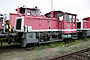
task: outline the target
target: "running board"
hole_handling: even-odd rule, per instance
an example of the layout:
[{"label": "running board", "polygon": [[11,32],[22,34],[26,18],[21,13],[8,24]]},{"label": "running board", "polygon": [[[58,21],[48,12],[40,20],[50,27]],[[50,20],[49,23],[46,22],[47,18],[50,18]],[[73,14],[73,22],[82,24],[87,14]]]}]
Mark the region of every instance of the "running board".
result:
[{"label": "running board", "polygon": [[61,39],[57,40],[49,41],[42,42],[39,42],[39,44],[43,43],[47,43],[54,42],[63,41],[63,39],[59,40]]},{"label": "running board", "polygon": [[77,39],[79,37],[74,37],[71,39]]}]

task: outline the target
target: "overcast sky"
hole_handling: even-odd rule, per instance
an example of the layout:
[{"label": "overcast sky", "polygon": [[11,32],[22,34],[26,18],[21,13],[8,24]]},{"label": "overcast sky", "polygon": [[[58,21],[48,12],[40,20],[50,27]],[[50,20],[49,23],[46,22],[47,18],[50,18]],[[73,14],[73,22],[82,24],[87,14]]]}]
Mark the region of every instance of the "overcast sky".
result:
[{"label": "overcast sky", "polygon": [[[77,16],[80,20],[85,17],[89,17],[90,15],[90,0],[53,0],[53,10],[59,10],[71,13],[73,13],[77,14]],[[32,8],[36,6],[40,9],[41,9],[42,14],[44,14],[51,11],[51,0],[0,0],[0,12],[4,14],[6,13],[13,12],[11,13],[16,13],[15,9],[24,5],[27,7]]]}]

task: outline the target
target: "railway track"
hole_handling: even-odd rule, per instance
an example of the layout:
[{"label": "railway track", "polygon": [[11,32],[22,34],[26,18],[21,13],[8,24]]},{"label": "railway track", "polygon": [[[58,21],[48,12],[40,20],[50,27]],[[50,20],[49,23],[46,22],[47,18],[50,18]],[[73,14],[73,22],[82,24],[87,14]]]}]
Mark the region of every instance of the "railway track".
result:
[{"label": "railway track", "polygon": [[25,48],[21,47],[18,43],[17,45],[9,45],[11,46],[8,45],[0,47],[0,53],[10,52],[17,51],[30,51],[35,49],[35,47],[38,47],[42,45],[44,46],[45,45],[50,45],[48,44],[28,44]]},{"label": "railway track", "polygon": [[56,57],[57,58],[48,59],[51,60],[90,60],[90,48],[86,48],[88,49],[85,49],[75,52],[62,56]]},{"label": "railway track", "polygon": [[[48,60],[90,60],[90,48],[82,50],[81,50],[77,52],[72,53],[62,56],[51,59]],[[1,48],[0,49],[0,54],[3,53],[4,53],[7,52],[5,53],[10,52],[11,53],[16,52],[14,53],[21,51],[19,52],[24,51],[24,52],[27,51],[31,51],[35,49],[33,44],[28,45],[26,48],[23,48],[19,45],[14,45],[8,46],[4,46]],[[37,47],[38,45],[39,44],[34,45]],[[3,56],[3,55],[4,54],[0,55]],[[4,55],[7,56],[7,55],[8,54]],[[41,45],[43,45],[42,43]],[[45,45],[45,44],[44,43],[44,45]],[[46,45],[47,45],[47,44],[46,43]],[[32,46],[31,47],[31,45],[32,45]],[[47,58],[46,57],[46,59],[47,59]]]},{"label": "railway track", "polygon": [[10,52],[17,51],[30,51],[34,49],[34,45],[32,43],[31,46],[27,46],[26,48],[21,47],[20,45],[16,45],[4,46],[0,47],[0,53]]}]

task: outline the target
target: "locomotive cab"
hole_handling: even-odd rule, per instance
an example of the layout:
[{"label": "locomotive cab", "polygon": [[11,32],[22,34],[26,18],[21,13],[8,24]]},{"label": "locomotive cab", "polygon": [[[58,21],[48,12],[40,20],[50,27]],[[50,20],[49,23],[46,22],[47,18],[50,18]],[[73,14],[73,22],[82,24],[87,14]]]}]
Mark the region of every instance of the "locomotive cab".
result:
[{"label": "locomotive cab", "polygon": [[83,18],[81,22],[81,26],[80,24],[77,23],[78,27],[80,25],[80,26],[82,28],[78,29],[78,37],[81,38],[87,38],[85,37],[90,36],[90,17],[85,17],[87,18]]},{"label": "locomotive cab", "polygon": [[34,8],[27,8],[21,7],[16,9],[17,13],[21,14],[21,16],[40,16],[40,10],[38,9],[36,8],[38,7]]},{"label": "locomotive cab", "polygon": [[[67,39],[68,38],[77,39],[77,31],[76,26],[77,28],[76,23],[76,14],[69,13],[63,12],[63,18],[61,17],[59,17],[59,21],[60,19],[59,24],[59,32],[60,30],[62,34],[62,38],[66,38]],[[57,14],[57,16],[58,16],[58,15]]]},{"label": "locomotive cab", "polygon": [[83,18],[83,29],[89,29],[90,27],[89,28],[90,17],[86,17],[88,18]]},{"label": "locomotive cab", "polygon": [[[52,12],[54,13],[50,12],[44,15],[49,18],[54,18],[58,19],[58,31],[60,31],[62,35],[63,40],[65,38],[70,38],[76,39],[77,37],[77,30],[76,26],[77,28],[76,23],[76,17],[77,15],[76,14],[68,13],[61,11],[54,11]],[[74,38],[74,37],[75,37],[76,38]]]},{"label": "locomotive cab", "polygon": [[36,8],[38,7],[34,8],[25,8],[21,7],[17,9],[16,10],[18,14],[19,12],[19,15],[16,19],[16,31],[21,32],[25,32],[33,30],[32,29],[32,27],[30,23],[28,22],[33,21],[33,19],[37,20],[41,18],[44,18],[45,20],[44,16],[41,15],[40,13],[41,13],[39,9]]}]

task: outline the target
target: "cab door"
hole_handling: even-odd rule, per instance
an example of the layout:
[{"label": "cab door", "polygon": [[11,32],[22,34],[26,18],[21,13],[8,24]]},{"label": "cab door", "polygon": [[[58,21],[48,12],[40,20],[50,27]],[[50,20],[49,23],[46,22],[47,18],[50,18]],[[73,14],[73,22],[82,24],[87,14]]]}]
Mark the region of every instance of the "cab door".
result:
[{"label": "cab door", "polygon": [[64,16],[63,18],[64,14],[61,12],[57,12],[55,17],[58,19],[58,29],[61,31],[63,28],[63,22]]},{"label": "cab door", "polygon": [[72,33],[73,29],[73,18],[72,14],[70,14],[66,13],[65,15],[64,28],[64,33]]},{"label": "cab door", "polygon": [[71,29],[72,23],[72,15],[66,14],[65,15],[65,29]]},{"label": "cab door", "polygon": [[[73,22],[72,29],[75,30],[76,30],[76,16],[73,15]],[[77,31],[72,31],[75,32]]]}]

